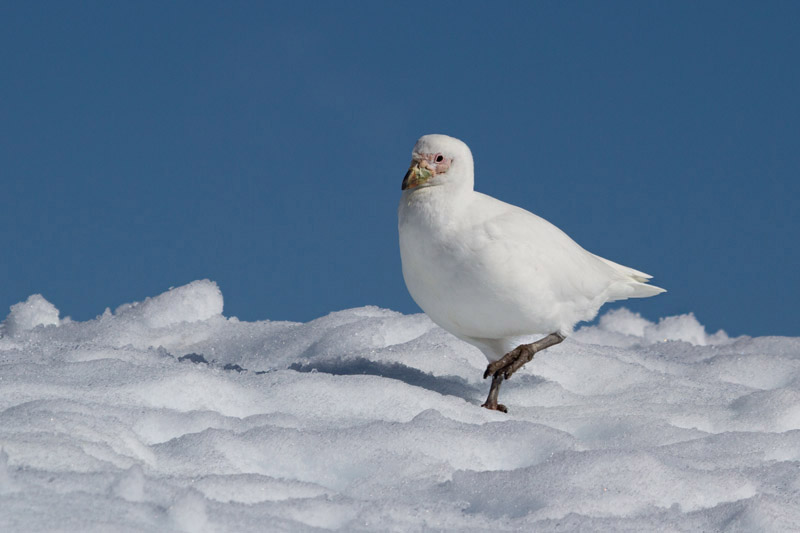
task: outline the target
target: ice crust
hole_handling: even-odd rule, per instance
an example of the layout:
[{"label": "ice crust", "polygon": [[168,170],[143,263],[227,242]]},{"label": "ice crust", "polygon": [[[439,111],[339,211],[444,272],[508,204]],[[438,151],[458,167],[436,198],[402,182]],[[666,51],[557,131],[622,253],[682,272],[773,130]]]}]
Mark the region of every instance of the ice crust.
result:
[{"label": "ice crust", "polygon": [[436,327],[423,315],[405,315],[373,306],[337,312],[307,323],[265,321],[248,323],[223,315],[223,297],[216,283],[203,279],[80,323],[59,318],[59,310],[38,294],[12,307],[0,330],[0,531],[417,531],[421,530],[564,531],[790,531],[800,525],[800,338],[728,338],[724,332],[709,334],[691,313],[651,322],[625,309],[612,311],[536,358],[502,387],[501,399],[511,408],[507,415],[479,408],[489,387],[481,377],[486,361],[480,352]]}]

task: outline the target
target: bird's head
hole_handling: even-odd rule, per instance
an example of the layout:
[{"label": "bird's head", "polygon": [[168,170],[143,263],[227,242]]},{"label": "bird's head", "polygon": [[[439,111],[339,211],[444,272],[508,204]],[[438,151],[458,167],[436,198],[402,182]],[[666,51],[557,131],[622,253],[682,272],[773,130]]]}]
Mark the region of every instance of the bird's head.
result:
[{"label": "bird's head", "polygon": [[473,184],[473,161],[471,152],[465,143],[452,137],[438,134],[430,134],[422,137],[418,140],[412,152],[412,162],[402,182],[402,190],[408,190],[420,188],[446,185],[461,188],[468,187],[471,191]]}]

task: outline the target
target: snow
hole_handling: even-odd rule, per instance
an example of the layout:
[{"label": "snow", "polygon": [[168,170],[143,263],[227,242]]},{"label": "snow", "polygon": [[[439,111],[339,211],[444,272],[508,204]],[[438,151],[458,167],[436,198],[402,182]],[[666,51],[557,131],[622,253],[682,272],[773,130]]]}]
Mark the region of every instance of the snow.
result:
[{"label": "snow", "polygon": [[337,312],[307,323],[242,321],[223,315],[223,297],[216,284],[205,279],[105,313],[85,323],[60,318],[58,309],[38,294],[12,307],[0,331],[0,531],[416,531],[420,530],[773,531],[797,530],[800,519],[800,338],[729,338],[721,331],[710,335],[691,313],[653,323],[625,309],[608,312],[597,322],[540,355],[502,387],[501,399],[510,409],[509,415],[481,409],[489,385],[481,377],[487,361],[479,351],[434,326],[425,315],[405,315],[371,306]]},{"label": "snow", "polygon": [[6,335],[13,336],[17,335],[41,325],[58,325],[60,322],[58,309],[39,294],[33,294],[25,301],[11,306],[9,314],[3,324],[3,329]]}]

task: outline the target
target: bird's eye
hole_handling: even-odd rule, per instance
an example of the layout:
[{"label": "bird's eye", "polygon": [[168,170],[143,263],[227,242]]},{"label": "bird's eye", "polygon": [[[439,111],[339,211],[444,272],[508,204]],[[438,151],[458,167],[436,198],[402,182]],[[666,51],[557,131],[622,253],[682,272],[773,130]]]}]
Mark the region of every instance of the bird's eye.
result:
[{"label": "bird's eye", "polygon": [[443,155],[442,154],[438,154],[435,158],[435,162],[438,163],[442,162],[444,159]]}]

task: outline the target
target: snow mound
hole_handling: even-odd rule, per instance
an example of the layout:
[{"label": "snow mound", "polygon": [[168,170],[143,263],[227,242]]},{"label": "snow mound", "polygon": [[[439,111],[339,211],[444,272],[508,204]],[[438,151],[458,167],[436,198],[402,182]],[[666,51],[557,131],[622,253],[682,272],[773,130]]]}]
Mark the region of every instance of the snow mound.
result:
[{"label": "snow mound", "polygon": [[576,334],[576,338],[583,341],[612,346],[624,347],[670,341],[682,341],[698,346],[703,346],[730,342],[728,335],[721,330],[712,335],[707,334],[704,327],[698,321],[693,313],[663,318],[657,323],[653,323],[643,318],[640,314],[632,312],[625,308],[621,308],[607,312],[601,316],[596,326],[589,326],[581,328]]},{"label": "snow mound", "polygon": [[115,312],[116,315],[141,320],[146,327],[155,328],[166,327],[185,322],[195,322],[202,321],[221,314],[223,310],[223,299],[222,294],[216,283],[208,280],[199,280],[184,286],[172,289],[156,297],[148,298],[143,302],[126,304],[118,307]]},{"label": "snow mound", "polygon": [[792,530],[800,519],[800,338],[728,338],[723,331],[710,335],[691,313],[654,322],[623,309],[610,312],[558,345],[542,353],[503,386],[501,397],[511,410],[507,415],[479,408],[488,390],[483,354],[433,325],[425,315],[406,315],[374,307],[344,310],[307,322],[245,322],[223,316],[223,299],[217,284],[203,279],[83,322],[59,320],[58,310],[38,294],[11,308],[0,344],[0,531],[318,531],[520,530],[759,531]]},{"label": "snow mound", "polygon": [[13,337],[18,335],[25,331],[31,330],[38,326],[60,325],[59,310],[52,304],[39,294],[30,295],[26,301],[15,304],[10,308],[10,312],[3,323],[5,334]]}]

